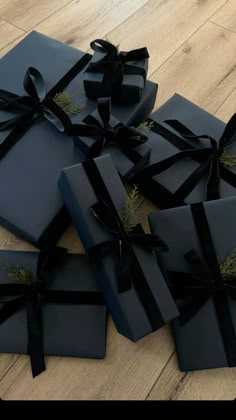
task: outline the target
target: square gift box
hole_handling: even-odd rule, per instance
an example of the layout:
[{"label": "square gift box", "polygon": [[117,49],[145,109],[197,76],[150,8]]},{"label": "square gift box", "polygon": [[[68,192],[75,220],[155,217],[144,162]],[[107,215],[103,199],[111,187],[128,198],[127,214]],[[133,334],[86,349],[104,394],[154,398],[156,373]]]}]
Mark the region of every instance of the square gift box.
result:
[{"label": "square gift box", "polygon": [[167,248],[157,236],[145,234],[136,220],[132,229],[125,229],[121,215],[125,207],[126,197],[126,192],[116,169],[109,154],[104,156],[64,169],[59,181],[59,187],[62,193],[64,200],[84,246],[90,259],[92,268],[116,326],[119,332],[134,341],[139,339],[164,325],[168,321],[176,317],[178,312],[167,286],[163,275],[157,263],[154,251],[161,252]]},{"label": "square gift box", "polygon": [[146,80],[148,68],[148,60],[149,56],[147,48],[140,48],[126,52],[122,51],[118,51],[118,47],[103,39],[95,39],[90,45],[94,52],[91,61],[84,74],[84,86],[86,93],[89,98],[95,99],[106,96],[111,98],[117,102],[126,104],[139,102],[141,99]]},{"label": "square gift box", "polygon": [[187,371],[232,366],[236,366],[236,277],[234,269],[236,249],[236,228],[235,223],[236,197],[194,204],[173,209],[168,209],[153,213],[149,217],[150,226],[153,233],[158,232],[169,247],[170,252],[160,256],[161,262],[166,268],[172,293],[176,300],[180,311],[180,317],[172,323],[179,365],[182,371]]},{"label": "square gift box", "polygon": [[150,129],[148,135],[148,142],[152,148],[150,160],[144,169],[135,176],[133,181],[138,184],[141,192],[161,208],[169,208],[191,203],[212,200],[234,196],[236,191],[236,145],[234,141],[236,137],[236,114],[226,124],[204,110],[176,93],[166,103],[153,113],[148,121]]},{"label": "square gift box", "polygon": [[[47,246],[56,242],[69,224],[70,220],[57,187],[57,182],[63,167],[72,165],[84,160],[85,156],[73,143],[73,138],[67,137],[63,131],[67,129],[70,122],[79,123],[88,115],[96,109],[97,103],[86,98],[83,85],[83,72],[92,56],[83,52],[39,33],[33,31],[0,60],[0,89],[0,102],[1,106],[0,119],[0,175],[2,180],[0,190],[1,201],[0,206],[0,224],[30,242],[40,247]],[[125,124],[137,125],[150,113],[155,101],[157,86],[150,82],[146,86],[141,103],[133,105],[113,105],[113,115]],[[54,102],[63,107],[64,113]]]},{"label": "square gift box", "polygon": [[[95,358],[101,359],[105,357],[106,345],[106,332],[107,310],[102,296],[99,291],[88,264],[86,256],[75,254],[66,254],[62,248],[56,251],[49,253],[44,252],[0,251],[0,353],[17,353],[30,354],[33,376],[35,376],[45,369],[43,355]],[[22,275],[22,270],[29,275]]]}]

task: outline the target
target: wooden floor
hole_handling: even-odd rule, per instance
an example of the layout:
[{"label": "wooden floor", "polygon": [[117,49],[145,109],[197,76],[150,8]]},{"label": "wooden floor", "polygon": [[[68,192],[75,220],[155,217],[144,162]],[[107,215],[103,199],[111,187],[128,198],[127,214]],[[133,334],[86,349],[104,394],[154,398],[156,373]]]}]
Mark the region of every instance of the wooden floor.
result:
[{"label": "wooden floor", "polygon": [[[90,41],[96,38],[107,36],[113,43],[121,45],[124,50],[146,45],[150,53],[149,79],[159,83],[159,93],[156,104],[157,108],[174,93],[178,92],[217,116],[226,121],[236,109],[236,0],[60,0],[0,0],[0,55],[4,54],[33,29],[84,50],[88,50]],[[111,320],[109,319],[107,357],[101,361],[69,358],[51,357],[46,358],[47,370],[36,379],[32,380],[28,356],[0,354],[0,397],[4,400],[53,399],[68,400],[72,399],[107,400],[125,399],[134,400],[171,400],[226,399],[231,400],[236,398],[236,368],[183,373],[178,369],[172,336],[168,326],[134,344],[117,333]],[[25,250],[33,248],[1,228],[0,233],[0,248],[5,249],[14,249]],[[59,243],[76,252],[81,252],[82,248],[76,233],[71,226]],[[139,212],[143,223],[147,226],[146,214],[153,206],[142,198]]]}]

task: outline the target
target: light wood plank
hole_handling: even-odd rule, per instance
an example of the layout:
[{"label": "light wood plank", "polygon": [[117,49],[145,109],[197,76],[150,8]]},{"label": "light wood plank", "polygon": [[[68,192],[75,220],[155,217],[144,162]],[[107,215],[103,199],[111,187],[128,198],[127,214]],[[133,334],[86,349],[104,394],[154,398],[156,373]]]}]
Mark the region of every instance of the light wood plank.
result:
[{"label": "light wood plank", "polygon": [[6,45],[10,43],[14,40],[21,36],[23,33],[23,31],[19,29],[7,22],[1,19],[0,20],[0,49],[4,47]]},{"label": "light wood plank", "polygon": [[211,19],[211,21],[224,27],[232,31],[236,32],[236,7],[235,0],[229,0],[224,6],[217,11]]},{"label": "light wood plank", "polygon": [[235,63],[236,47],[236,34],[229,31],[209,22],[208,22],[180,48],[173,54],[171,58],[156,71],[150,78],[159,84],[159,91],[157,101],[158,106],[163,103],[176,92],[181,94],[204,108],[213,114],[217,110],[230,94],[235,87],[236,79],[236,67]]},{"label": "light wood plank", "polygon": [[56,13],[51,17],[47,19],[35,28],[36,30],[66,43],[70,44],[83,50],[88,50],[92,39],[104,37],[111,31],[141,7],[146,4],[149,0],[137,0],[133,1],[127,0],[80,0],[79,2],[75,0],[60,11]]},{"label": "light wood plank", "polygon": [[236,398],[236,368],[228,368],[222,369],[216,369],[201,371],[197,371],[188,373],[182,382],[180,382],[178,387],[172,396],[172,400],[232,400]]},{"label": "light wood plank", "polygon": [[184,41],[192,35],[218,8],[224,4],[225,0],[207,0],[203,1],[195,0],[150,0],[147,4],[110,34],[109,37],[113,43],[118,44],[125,50],[136,48],[142,46],[147,46],[150,54],[149,67],[149,75],[153,72],[179,48]]},{"label": "light wood plank", "polygon": [[25,1],[19,0],[0,0],[0,17],[11,23],[24,30],[28,30],[32,28],[40,22],[70,2],[72,0],[23,0]]},{"label": "light wood plank", "polygon": [[173,394],[178,387],[180,383],[187,374],[182,372],[178,369],[177,363],[176,354],[175,352],[171,357],[154,386],[147,398],[149,400],[170,400]]},{"label": "light wood plank", "polygon": [[215,115],[222,120],[226,122],[227,122],[236,111],[236,88],[232,93],[226,100],[222,105],[217,111]]},{"label": "light wood plank", "polygon": [[109,327],[107,355],[104,360],[90,360],[74,358],[56,358],[50,357],[46,358],[47,370],[36,378],[32,380],[28,357],[23,355],[14,366],[0,382],[0,388],[1,398],[13,400],[39,399],[72,400],[76,399],[81,400],[85,399],[92,400],[124,400],[129,399],[144,400],[173,351],[173,342],[168,328],[166,327],[148,336],[137,343],[133,343],[116,332],[113,322],[109,322]]}]

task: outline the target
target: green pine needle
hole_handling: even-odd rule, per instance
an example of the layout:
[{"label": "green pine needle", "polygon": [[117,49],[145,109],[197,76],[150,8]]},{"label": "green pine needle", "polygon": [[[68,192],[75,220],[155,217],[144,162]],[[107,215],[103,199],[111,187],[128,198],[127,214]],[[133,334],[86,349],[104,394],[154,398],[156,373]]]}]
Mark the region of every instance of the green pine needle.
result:
[{"label": "green pine needle", "polygon": [[139,198],[139,194],[137,186],[135,185],[130,192],[127,193],[127,197],[123,208],[120,213],[120,217],[126,233],[130,233],[132,230],[138,223],[136,215],[136,211],[137,211],[139,207],[139,202],[138,204]]},{"label": "green pine needle", "polygon": [[32,273],[24,268],[23,266],[19,265],[13,266],[9,263],[5,263],[4,267],[5,269],[8,273],[8,278],[13,282],[19,283],[22,284],[29,284],[32,280]]},{"label": "green pine needle", "polygon": [[150,121],[144,121],[146,122],[142,122],[137,128],[137,130],[138,130],[145,135],[147,135],[152,128],[153,128],[154,124],[154,122]]},{"label": "green pine needle", "polygon": [[70,93],[71,92],[63,91],[65,92],[60,92],[55,95],[53,99],[56,104],[61,108],[68,114],[76,115],[79,114],[84,107],[84,105],[78,103],[73,100],[73,96],[74,96],[79,92],[74,92],[74,94]]},{"label": "green pine needle", "polygon": [[224,276],[235,276],[236,274],[236,247],[229,256],[225,258],[225,260],[221,263],[219,265],[221,274]]},{"label": "green pine needle", "polygon": [[236,154],[230,153],[229,151],[225,150],[224,151],[220,158],[220,162],[225,166],[231,166],[229,167],[236,165]]}]

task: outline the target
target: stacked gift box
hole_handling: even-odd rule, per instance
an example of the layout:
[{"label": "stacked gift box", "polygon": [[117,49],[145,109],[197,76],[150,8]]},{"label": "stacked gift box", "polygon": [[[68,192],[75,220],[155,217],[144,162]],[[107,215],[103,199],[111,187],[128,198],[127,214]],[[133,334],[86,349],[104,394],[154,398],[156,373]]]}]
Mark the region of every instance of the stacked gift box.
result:
[{"label": "stacked gift box", "polygon": [[[0,352],[29,353],[33,377],[45,370],[44,355],[54,355],[96,358],[105,358],[107,309],[111,314],[118,332],[135,342],[170,322],[173,330],[180,369],[184,371],[236,365],[236,232],[234,228],[236,173],[236,151],[234,143],[236,136],[236,116],[226,124],[177,94],[152,114],[158,86],[147,79],[149,55],[146,47],[123,52],[106,40],[98,39],[91,42],[92,55],[83,52],[33,31],[0,60],[0,170],[1,182],[0,222],[5,228],[38,247],[38,252],[0,251]],[[57,246],[57,242],[72,221],[85,248],[85,255],[69,254],[66,249]],[[151,234],[144,231],[136,215],[138,190],[162,209],[149,215]]]}]

